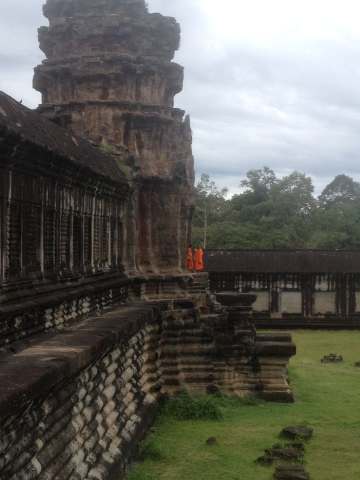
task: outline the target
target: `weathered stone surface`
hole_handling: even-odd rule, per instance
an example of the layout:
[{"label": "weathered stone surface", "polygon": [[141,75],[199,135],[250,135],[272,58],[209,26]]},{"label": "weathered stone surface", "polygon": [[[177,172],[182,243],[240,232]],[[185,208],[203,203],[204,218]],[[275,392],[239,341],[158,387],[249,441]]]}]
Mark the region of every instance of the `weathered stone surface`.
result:
[{"label": "weathered stone surface", "polygon": [[[131,456],[150,425],[158,398],[184,390],[203,393],[219,391],[240,396],[259,395],[272,399],[293,400],[286,376],[287,360],[295,351],[290,337],[257,337],[249,308],[237,323],[207,296],[207,275],[191,275],[183,271],[186,246],[190,234],[193,176],[190,123],[182,111],[173,108],[174,95],[182,89],[183,69],[171,61],[179,42],[179,27],[174,19],[148,13],[144,0],[48,0],[44,8],[50,27],[39,29],[40,44],[48,58],[36,70],[34,84],[43,93],[42,117],[0,94],[0,220],[1,224],[0,259],[1,292],[0,305],[1,390],[0,395],[0,478],[15,480],[108,480],[115,467],[124,472]],[[69,129],[51,124],[46,117]],[[102,148],[102,152],[84,139]]]},{"label": "weathered stone surface", "polygon": [[233,317],[236,307],[231,307],[228,313],[204,315],[198,317],[183,313],[182,317],[170,314],[163,327],[163,336],[168,346],[162,351],[162,359],[164,367],[163,376],[168,394],[177,393],[184,389],[210,393],[220,391],[226,394],[244,397],[254,395],[271,401],[290,402],[295,401],[287,380],[287,366],[289,358],[296,353],[296,349],[289,335],[256,335],[251,314],[251,306],[240,307],[241,313]]},{"label": "weathered stone surface", "polygon": [[205,256],[205,269],[209,272],[210,288],[214,292],[224,289],[231,290],[238,290],[254,294],[258,297],[254,307],[255,322],[259,328],[288,330],[301,328],[312,329],[359,329],[360,325],[359,305],[360,299],[360,290],[358,282],[360,267],[360,251],[282,250],[212,250],[207,249]]},{"label": "weathered stone surface", "polygon": [[[144,0],[135,1],[119,0],[66,1],[48,0],[43,10],[51,25],[39,29],[40,46],[48,58],[35,70],[34,85],[42,94],[43,101],[40,112],[109,151],[136,176],[135,192],[132,205],[137,268],[145,272],[169,271],[183,268],[186,245],[190,238],[192,191],[194,178],[193,159],[191,148],[192,138],[189,119],[184,117],[184,112],[173,108],[175,94],[182,90],[183,68],[171,61],[180,42],[180,28],[174,19],[157,14],[149,14]],[[122,160],[124,151],[128,152],[128,160]]]},{"label": "weathered stone surface", "polygon": [[264,466],[272,465],[275,462],[287,462],[291,463],[302,462],[304,457],[305,451],[305,447],[303,443],[299,442],[292,442],[294,443],[282,444],[276,444],[270,449],[265,450],[265,454],[257,459],[257,463]]},{"label": "weathered stone surface", "polygon": [[[18,352],[3,359],[0,374],[2,388],[0,394],[0,422],[2,426],[0,438],[0,458],[3,462],[1,472],[9,478],[14,474],[22,478],[36,465],[30,477],[35,479],[52,478],[67,479],[70,471],[78,479],[97,478],[107,480],[114,466],[124,469],[137,447],[139,439],[146,433],[159,397],[184,391],[206,393],[209,384],[216,386],[222,392],[244,396],[261,394],[259,372],[253,370],[246,348],[240,355],[235,344],[231,355],[232,327],[228,327],[229,350],[225,349],[223,357],[217,347],[218,323],[213,321],[209,325],[199,316],[194,304],[188,299],[178,298],[125,306],[91,318],[54,336],[30,344]],[[206,444],[215,445],[217,440],[211,437]],[[289,388],[278,379],[284,392]],[[21,462],[14,461],[21,452]]]},{"label": "weathered stone surface", "polygon": [[[108,479],[115,466],[125,467],[139,440],[147,431],[152,420],[160,390],[160,372],[155,363],[146,359],[144,353],[150,349],[156,350],[161,314],[155,307],[143,306],[124,308],[108,314],[100,319],[96,317],[76,328],[27,348],[3,362],[0,374],[2,385],[0,403],[1,436],[0,441],[0,478],[46,479],[89,478]],[[132,373],[127,374],[130,364]]]},{"label": "weathered stone surface", "polygon": [[310,476],[309,474],[302,465],[284,465],[282,466],[278,466],[274,474],[274,480],[310,480]]},{"label": "weathered stone surface", "polygon": [[286,427],[281,431],[281,435],[282,437],[291,439],[296,440],[300,439],[304,440],[308,440],[312,438],[314,431],[314,429],[310,427],[299,425],[301,426],[292,426]]},{"label": "weathered stone surface", "polygon": [[321,363],[339,363],[343,362],[343,356],[332,353],[328,355],[326,355],[321,359]]}]

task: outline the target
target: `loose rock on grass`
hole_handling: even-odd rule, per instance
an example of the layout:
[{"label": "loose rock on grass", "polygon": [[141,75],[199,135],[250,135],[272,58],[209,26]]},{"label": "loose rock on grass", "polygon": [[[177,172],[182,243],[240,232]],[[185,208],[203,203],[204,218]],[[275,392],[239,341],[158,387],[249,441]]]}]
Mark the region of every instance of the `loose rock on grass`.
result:
[{"label": "loose rock on grass", "polygon": [[281,431],[281,437],[293,440],[297,440],[299,439],[304,440],[308,440],[312,438],[313,434],[314,433],[313,428],[305,426],[289,426],[285,428]]},{"label": "loose rock on grass", "polygon": [[274,475],[274,480],[310,480],[310,476],[303,466],[305,451],[305,446],[303,442],[312,438],[314,432],[312,427],[301,425],[296,425],[294,426],[289,426],[283,429],[280,434],[281,437],[293,440],[294,441],[285,444],[279,443],[275,444],[272,448],[265,450],[265,455],[257,459],[257,463],[263,466],[270,466],[275,463],[276,467]]},{"label": "loose rock on grass", "polygon": [[343,362],[343,357],[340,355],[335,354],[331,353],[331,354],[325,356],[321,359],[321,363],[339,363]]},{"label": "loose rock on grass", "polygon": [[209,446],[213,446],[217,444],[217,439],[215,437],[211,437],[207,439],[206,444]]},{"label": "loose rock on grass", "polygon": [[265,466],[272,465],[275,461],[298,462],[302,462],[304,458],[305,449],[304,445],[300,441],[295,443],[281,444],[276,444],[270,449],[265,450],[265,455],[258,458],[256,462],[261,465]]},{"label": "loose rock on grass", "polygon": [[310,480],[310,475],[305,469],[303,465],[281,465],[276,468],[274,475],[274,480]]}]

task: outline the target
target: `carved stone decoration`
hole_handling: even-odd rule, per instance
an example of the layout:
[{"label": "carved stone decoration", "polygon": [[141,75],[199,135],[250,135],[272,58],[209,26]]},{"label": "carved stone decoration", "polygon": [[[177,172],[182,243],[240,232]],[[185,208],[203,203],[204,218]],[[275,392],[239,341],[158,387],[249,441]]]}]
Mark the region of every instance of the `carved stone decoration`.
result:
[{"label": "carved stone decoration", "polygon": [[[189,274],[183,267],[191,220],[193,179],[190,123],[182,111],[173,108],[174,95],[182,89],[183,69],[171,61],[179,42],[179,27],[174,19],[148,13],[144,0],[47,0],[44,11],[51,25],[40,30],[40,44],[48,58],[35,72],[35,86],[43,93],[43,105],[35,113],[0,91],[0,479],[79,480],[123,478],[140,441],[148,431],[160,398],[183,391],[251,396],[280,401],[294,401],[287,379],[287,363],[296,350],[288,334],[256,334],[251,307],[255,295],[226,292],[217,297],[228,307],[227,311],[208,294],[208,273]],[[221,287],[232,288],[227,277]]]},{"label": "carved stone decoration", "polygon": [[[129,173],[134,182],[136,197],[134,204],[136,221],[135,248],[137,269],[147,273],[180,270],[184,267],[184,253],[190,237],[191,206],[194,176],[190,122],[182,110],[174,108],[174,96],[183,89],[183,68],[172,61],[180,41],[180,27],[174,18],[149,13],[144,0],[47,0],[43,13],[49,20],[49,27],[42,27],[39,31],[40,46],[47,58],[35,71],[34,87],[42,93],[42,105],[38,108],[42,114],[82,136],[111,153],[118,161],[120,168]],[[124,151],[128,154],[124,162]]]}]

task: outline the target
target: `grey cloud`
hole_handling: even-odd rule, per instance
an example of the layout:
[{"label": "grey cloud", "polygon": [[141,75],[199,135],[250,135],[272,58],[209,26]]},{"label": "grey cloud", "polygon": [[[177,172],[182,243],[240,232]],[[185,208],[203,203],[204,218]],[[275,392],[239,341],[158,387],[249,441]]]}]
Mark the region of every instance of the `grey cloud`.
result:
[{"label": "grey cloud", "polygon": [[[353,41],[345,32],[335,35],[330,32],[316,40],[304,37],[299,44],[288,44],[285,37],[282,45],[260,45],[252,38],[240,38],[231,43],[215,38],[205,15],[207,0],[149,0],[150,10],[177,17],[182,26],[183,37],[180,50],[174,59],[185,66],[185,79],[184,92],[177,97],[176,104],[191,114],[194,133],[194,149],[198,173],[207,172],[223,185],[229,185],[234,192],[247,170],[268,165],[283,175],[295,168],[313,176],[319,191],[336,174],[345,172],[360,179],[360,137],[358,133],[360,122],[360,42]],[[2,0],[0,6],[1,29],[0,34],[0,88],[31,106],[37,106],[39,95],[31,89],[32,69],[43,57],[38,48],[36,29],[47,22],[40,13],[43,0]]]},{"label": "grey cloud", "polygon": [[1,0],[0,5],[0,20],[1,24],[0,33],[0,89],[4,91],[19,100],[23,100],[24,104],[34,108],[40,102],[40,96],[32,88],[32,83],[33,67],[42,61],[43,56],[38,47],[37,34],[37,28],[41,25],[47,25],[46,19],[42,15],[42,8],[43,0]]}]

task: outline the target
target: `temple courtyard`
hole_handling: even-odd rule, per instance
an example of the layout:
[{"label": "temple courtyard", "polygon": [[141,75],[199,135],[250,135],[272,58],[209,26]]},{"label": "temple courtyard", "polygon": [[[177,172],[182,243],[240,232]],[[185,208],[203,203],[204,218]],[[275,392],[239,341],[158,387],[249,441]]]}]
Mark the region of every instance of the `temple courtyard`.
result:
[{"label": "temple courtyard", "polygon": [[[360,458],[359,454],[360,434],[360,368],[354,365],[360,361],[360,332],[342,331],[300,331],[292,333],[299,353],[290,361],[290,380],[296,395],[296,403],[288,405],[258,402],[242,402],[235,399],[215,397],[211,403],[222,412],[222,419],[201,421],[177,420],[172,410],[168,409],[159,416],[151,434],[142,446],[142,461],[134,466],[128,480],[267,480],[272,478],[276,466],[260,466],[255,461],[268,449],[279,442],[279,432],[286,426],[304,424],[314,428],[314,437],[306,443],[304,466],[314,480],[355,480],[360,478]],[[320,359],[331,353],[342,355],[344,360],[338,363],[322,363]]]}]

